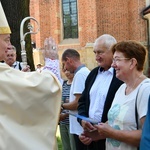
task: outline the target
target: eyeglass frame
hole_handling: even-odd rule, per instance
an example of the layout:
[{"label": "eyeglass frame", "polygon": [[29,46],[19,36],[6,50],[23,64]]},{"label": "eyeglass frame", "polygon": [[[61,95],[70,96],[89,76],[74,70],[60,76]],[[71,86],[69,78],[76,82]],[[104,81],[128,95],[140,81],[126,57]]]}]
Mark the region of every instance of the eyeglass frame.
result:
[{"label": "eyeglass frame", "polygon": [[121,61],[122,60],[130,60],[132,58],[121,58],[117,57],[119,58],[113,58],[112,63],[117,63]]}]

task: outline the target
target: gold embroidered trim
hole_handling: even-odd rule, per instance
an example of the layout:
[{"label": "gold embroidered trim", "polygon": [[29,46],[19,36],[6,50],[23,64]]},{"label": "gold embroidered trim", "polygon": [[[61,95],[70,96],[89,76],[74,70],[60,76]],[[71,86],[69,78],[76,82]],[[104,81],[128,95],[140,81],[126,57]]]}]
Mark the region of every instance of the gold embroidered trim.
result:
[{"label": "gold embroidered trim", "polygon": [[10,28],[8,27],[0,27],[0,34],[10,34],[11,32]]}]

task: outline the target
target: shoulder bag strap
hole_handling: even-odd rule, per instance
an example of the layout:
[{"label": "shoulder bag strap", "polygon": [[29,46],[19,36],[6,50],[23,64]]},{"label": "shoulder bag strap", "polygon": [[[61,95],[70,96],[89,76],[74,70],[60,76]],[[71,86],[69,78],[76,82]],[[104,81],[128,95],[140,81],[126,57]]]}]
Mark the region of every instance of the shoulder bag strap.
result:
[{"label": "shoulder bag strap", "polygon": [[135,101],[135,116],[137,127],[137,129],[139,129],[138,118],[137,104],[138,96],[141,86],[146,83],[149,83],[149,81],[148,81],[144,82],[144,83],[140,85],[139,89],[138,89]]},{"label": "shoulder bag strap", "polygon": [[137,92],[136,98],[135,101],[135,117],[137,128],[138,130],[139,128],[138,117],[137,106],[137,102],[139,90],[141,88],[139,88]]},{"label": "shoulder bag strap", "polygon": [[[141,86],[145,83],[149,83],[149,81],[148,81],[144,82],[144,83],[140,85],[139,89],[138,89],[135,101],[135,116],[137,127],[138,130],[139,128],[138,117],[137,104],[138,96]],[[139,150],[139,147],[137,147],[137,150]]]},{"label": "shoulder bag strap", "polygon": [[[137,92],[136,98],[135,101],[135,118],[137,127],[137,131],[139,128],[138,117],[137,104],[138,97],[141,86],[140,86]],[[137,147],[137,150],[139,150],[139,147]]]}]

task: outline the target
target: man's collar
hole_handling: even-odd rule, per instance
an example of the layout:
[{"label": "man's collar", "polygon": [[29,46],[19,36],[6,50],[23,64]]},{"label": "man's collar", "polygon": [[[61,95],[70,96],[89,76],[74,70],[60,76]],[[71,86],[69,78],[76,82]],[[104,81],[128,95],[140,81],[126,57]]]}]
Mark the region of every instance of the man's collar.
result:
[{"label": "man's collar", "polygon": [[74,72],[75,75],[81,68],[85,67],[85,65],[80,65]]},{"label": "man's collar", "polygon": [[15,61],[12,65],[11,67],[15,68],[17,65],[17,61]]},{"label": "man's collar", "polygon": [[[114,70],[114,68],[110,67],[107,71],[113,74]],[[103,67],[100,67],[99,70],[100,72],[104,72],[105,71]]]}]

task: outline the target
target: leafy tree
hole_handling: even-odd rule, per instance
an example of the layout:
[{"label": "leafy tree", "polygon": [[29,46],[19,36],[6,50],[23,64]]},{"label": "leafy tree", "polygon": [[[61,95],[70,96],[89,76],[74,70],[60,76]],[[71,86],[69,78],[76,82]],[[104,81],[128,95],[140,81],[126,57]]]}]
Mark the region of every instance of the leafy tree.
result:
[{"label": "leafy tree", "polygon": [[[17,60],[20,61],[21,61],[21,53],[20,36],[20,26],[21,22],[25,17],[29,16],[29,8],[30,0],[1,0],[2,5],[4,10],[9,24],[12,32],[11,37],[11,43],[16,47],[17,51]],[[25,39],[26,43],[27,60],[29,65],[30,65],[32,71],[33,70],[35,69],[34,66],[32,52],[31,40],[31,36],[29,35],[27,35]],[[24,26],[24,33],[25,33],[30,30],[27,29],[27,25],[29,21],[26,21],[25,25]]]}]

